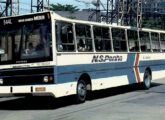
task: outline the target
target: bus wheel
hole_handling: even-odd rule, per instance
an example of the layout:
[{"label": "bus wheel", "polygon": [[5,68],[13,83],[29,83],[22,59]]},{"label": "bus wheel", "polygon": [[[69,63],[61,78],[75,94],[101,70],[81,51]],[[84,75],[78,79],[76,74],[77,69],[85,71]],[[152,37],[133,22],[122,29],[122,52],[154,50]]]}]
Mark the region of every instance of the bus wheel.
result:
[{"label": "bus wheel", "polygon": [[149,71],[147,69],[144,74],[144,79],[143,84],[142,84],[144,89],[149,89],[151,85],[151,76]]},{"label": "bus wheel", "polygon": [[87,86],[85,81],[83,80],[79,80],[77,86],[77,92],[76,97],[77,103],[81,103],[85,102],[87,93]]}]

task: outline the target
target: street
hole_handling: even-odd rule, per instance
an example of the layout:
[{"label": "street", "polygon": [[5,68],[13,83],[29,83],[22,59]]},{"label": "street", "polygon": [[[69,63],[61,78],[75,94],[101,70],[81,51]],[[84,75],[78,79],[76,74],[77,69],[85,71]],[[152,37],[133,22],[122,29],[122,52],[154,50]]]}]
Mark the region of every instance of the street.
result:
[{"label": "street", "polygon": [[86,103],[80,104],[75,104],[73,96],[56,99],[49,97],[36,97],[32,98],[18,97],[4,98],[0,98],[0,120],[163,120],[165,117],[165,80],[161,79],[161,80],[154,81],[150,90],[144,90],[140,89],[137,85],[127,86],[115,88],[93,92],[91,97],[87,99]]}]

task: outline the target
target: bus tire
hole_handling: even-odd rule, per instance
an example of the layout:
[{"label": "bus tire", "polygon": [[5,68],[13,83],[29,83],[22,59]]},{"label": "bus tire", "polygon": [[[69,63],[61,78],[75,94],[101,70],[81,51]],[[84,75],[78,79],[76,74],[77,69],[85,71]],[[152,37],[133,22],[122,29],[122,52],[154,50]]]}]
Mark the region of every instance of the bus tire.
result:
[{"label": "bus tire", "polygon": [[81,103],[85,102],[87,94],[87,86],[86,82],[82,79],[80,80],[79,80],[77,84],[77,88],[76,101],[77,103]]},{"label": "bus tire", "polygon": [[146,90],[150,88],[151,86],[151,75],[149,71],[147,69],[144,74],[144,80],[142,84],[143,89],[147,89]]}]

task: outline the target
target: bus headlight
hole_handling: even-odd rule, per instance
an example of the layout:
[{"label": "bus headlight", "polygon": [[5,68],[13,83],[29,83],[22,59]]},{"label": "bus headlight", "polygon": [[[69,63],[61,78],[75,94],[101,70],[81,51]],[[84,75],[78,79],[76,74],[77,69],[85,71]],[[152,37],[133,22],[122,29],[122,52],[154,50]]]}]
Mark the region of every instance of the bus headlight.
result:
[{"label": "bus headlight", "polygon": [[3,79],[0,79],[0,84],[3,84],[4,83]]},{"label": "bus headlight", "polygon": [[43,82],[48,83],[49,81],[49,77],[48,76],[44,76],[43,81]]}]

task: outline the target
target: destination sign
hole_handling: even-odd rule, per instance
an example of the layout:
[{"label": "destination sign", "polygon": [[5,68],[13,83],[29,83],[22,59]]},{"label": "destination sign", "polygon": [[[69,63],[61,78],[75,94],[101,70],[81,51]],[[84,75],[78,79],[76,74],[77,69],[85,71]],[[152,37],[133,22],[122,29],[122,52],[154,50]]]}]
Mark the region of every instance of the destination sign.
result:
[{"label": "destination sign", "polygon": [[7,17],[9,18],[0,19],[0,26],[8,26],[12,25],[23,24],[31,22],[35,22],[49,20],[50,18],[50,13],[48,12],[46,13],[40,13],[31,15],[27,15],[14,17]]}]

